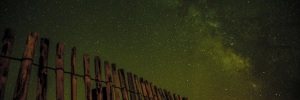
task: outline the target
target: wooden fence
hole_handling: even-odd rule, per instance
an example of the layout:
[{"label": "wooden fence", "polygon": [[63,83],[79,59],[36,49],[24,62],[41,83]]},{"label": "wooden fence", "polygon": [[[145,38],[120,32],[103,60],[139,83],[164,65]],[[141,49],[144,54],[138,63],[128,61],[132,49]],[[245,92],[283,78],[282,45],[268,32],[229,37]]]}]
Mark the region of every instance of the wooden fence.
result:
[{"label": "wooden fence", "polygon": [[[56,74],[56,100],[64,100],[64,79],[64,74],[71,74],[71,90],[71,100],[77,100],[77,78],[84,78],[85,96],[86,100],[188,100],[188,97],[181,97],[180,95],[174,94],[164,89],[159,88],[146,80],[130,72],[126,72],[122,69],[117,69],[115,64],[111,64],[107,61],[101,61],[97,55],[94,59],[95,74],[95,78],[92,78],[90,74],[90,58],[88,54],[83,56],[84,75],[76,74],[76,49],[77,48],[73,47],[71,53],[71,72],[64,71],[64,55],[65,49],[63,43],[57,43],[56,49],[55,64],[55,68],[49,67],[48,64],[49,40],[46,38],[42,38],[39,40],[39,33],[31,33],[28,35],[23,56],[22,58],[15,58],[10,56],[13,50],[12,49],[15,37],[13,33],[8,29],[6,29],[2,41],[3,43],[1,52],[0,63],[0,100],[4,100],[5,96],[5,85],[7,81],[8,69],[10,64],[10,60],[16,60],[21,61],[21,64],[17,79],[14,93],[13,100],[26,100],[28,92],[30,72],[31,70],[31,66],[38,66],[38,74],[36,96],[36,100],[47,100],[47,70],[55,70]],[[33,63],[34,55],[36,50],[35,49],[38,41],[40,41],[39,62],[38,64]],[[95,81],[96,85],[96,89],[91,89],[91,81]],[[100,71],[104,69],[105,79],[101,79],[102,71]]]}]

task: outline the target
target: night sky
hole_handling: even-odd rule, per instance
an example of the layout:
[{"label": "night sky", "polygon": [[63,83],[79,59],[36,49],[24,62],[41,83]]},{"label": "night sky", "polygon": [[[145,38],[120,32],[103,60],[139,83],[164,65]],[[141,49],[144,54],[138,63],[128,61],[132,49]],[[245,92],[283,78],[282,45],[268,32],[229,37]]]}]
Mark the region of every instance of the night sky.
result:
[{"label": "night sky", "polygon": [[[300,21],[298,17],[300,10],[297,6],[299,6],[299,0],[88,0],[0,0],[0,28],[3,32],[5,28],[12,28],[16,35],[16,39],[12,56],[17,57],[21,57],[28,32],[39,32],[42,37],[46,37],[50,39],[50,52],[49,65],[54,67],[55,44],[60,41],[65,43],[65,69],[69,71],[71,47],[76,46],[78,51],[78,73],[83,74],[82,54],[87,53],[92,58],[98,54],[104,60],[116,63],[118,68],[124,68],[125,71],[134,73],[152,82],[158,86],[194,100],[299,100],[300,71],[299,65]],[[6,95],[8,100],[10,100],[13,93],[16,79],[20,63],[13,60],[9,70],[9,77]],[[49,100],[55,99],[55,71],[49,71],[49,87],[48,94]],[[35,89],[37,69],[35,66],[31,73],[30,89],[29,98],[35,98]],[[70,98],[69,86],[70,78],[65,80],[65,100]],[[80,84],[79,89],[78,98],[84,98],[84,89],[82,79],[79,79]],[[90,74],[94,75],[93,66]],[[38,58],[38,49],[36,53],[36,58]],[[71,76],[65,75],[66,78]]]}]

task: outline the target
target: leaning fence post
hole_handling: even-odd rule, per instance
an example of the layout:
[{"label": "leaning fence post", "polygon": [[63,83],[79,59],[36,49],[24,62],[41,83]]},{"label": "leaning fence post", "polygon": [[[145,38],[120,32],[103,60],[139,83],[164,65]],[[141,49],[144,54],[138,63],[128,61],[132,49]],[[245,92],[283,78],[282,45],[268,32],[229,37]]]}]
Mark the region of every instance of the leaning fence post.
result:
[{"label": "leaning fence post", "polygon": [[165,93],[164,89],[160,89],[162,88],[159,89],[162,97],[163,98],[166,100],[168,100],[167,94]]},{"label": "leaning fence post", "polygon": [[56,99],[59,100],[64,100],[64,58],[63,60],[64,52],[64,44],[62,43],[58,43],[56,49],[56,63],[55,61],[56,65]]},{"label": "leaning fence post", "polygon": [[89,55],[85,55],[83,56],[84,66],[84,76],[85,88],[85,92],[86,100],[92,100],[91,87],[90,71],[90,60],[88,56]]},{"label": "leaning fence post", "polygon": [[136,84],[135,81],[134,76],[131,72],[130,77],[131,77],[132,91],[134,95],[134,100],[139,100],[139,96],[137,90]]},{"label": "leaning fence post", "polygon": [[37,95],[36,100],[46,100],[47,98],[46,94],[47,92],[47,68],[46,68],[48,65],[48,58],[49,44],[49,40],[45,38],[42,38],[40,42],[40,52],[39,65],[38,76],[37,91]]},{"label": "leaning fence post", "polygon": [[72,48],[71,59],[71,100],[77,100],[77,84],[76,80],[77,82],[77,77],[75,76],[76,72],[76,68],[75,70],[76,64],[76,48],[74,47]]},{"label": "leaning fence post", "polygon": [[155,90],[153,85],[152,84],[151,82],[150,84],[149,84],[152,91],[153,97],[154,100],[155,100],[159,99],[157,98],[157,94]]},{"label": "leaning fence post", "polygon": [[121,85],[121,88],[123,100],[128,100],[128,93],[127,89],[125,76],[124,69],[118,69],[119,76]]},{"label": "leaning fence post", "polygon": [[0,55],[1,56],[0,59],[0,100],[4,100],[5,87],[7,75],[8,75],[8,70],[10,62],[10,59],[4,57],[6,56],[10,56],[12,52],[13,46],[12,48],[14,41],[14,35],[10,29],[6,29],[4,33],[4,35],[2,39],[3,44],[2,47]]},{"label": "leaning fence post", "polygon": [[148,97],[152,100],[153,99],[153,95],[149,84],[147,80],[144,81],[146,89],[146,90],[148,94]]},{"label": "leaning fence post", "polygon": [[130,96],[130,100],[135,100],[135,96],[134,98],[135,94],[133,92],[133,84],[132,77],[132,73],[128,72],[127,73],[127,79],[128,89]]},{"label": "leaning fence post", "polygon": [[170,100],[174,100],[174,99],[170,91],[167,91],[169,99]]},{"label": "leaning fence post", "polygon": [[174,92],[173,96],[174,100],[178,100],[178,98],[176,94]]},{"label": "leaning fence post", "polygon": [[111,85],[112,79],[111,72],[111,68],[108,61],[105,61],[104,63],[105,67],[105,71],[106,83],[106,94],[107,100],[113,100],[111,90]]},{"label": "leaning fence post", "polygon": [[27,38],[25,49],[23,56],[23,58],[21,64],[17,81],[17,83],[14,94],[13,100],[26,100],[27,96],[28,90],[29,77],[31,69],[31,66],[33,62],[34,53],[35,49],[36,43],[38,40],[38,33],[30,33],[28,37]]},{"label": "leaning fence post", "polygon": [[181,96],[179,95],[177,96],[178,100],[182,100]]},{"label": "leaning fence post", "polygon": [[120,86],[121,88],[120,79],[118,75],[118,72],[116,66],[116,64],[112,64],[111,67],[112,65],[112,72],[113,78],[114,88],[113,88],[115,95],[114,93],[115,100],[121,100],[121,90]]},{"label": "leaning fence post", "polygon": [[157,86],[154,86],[154,91],[156,92],[157,100],[162,100],[162,98],[158,89]]},{"label": "leaning fence post", "polygon": [[142,100],[143,97],[141,85],[139,81],[138,76],[134,74],[134,80],[136,89],[138,96],[138,100]]},{"label": "leaning fence post", "polygon": [[143,79],[144,78],[140,78],[140,81],[142,89],[143,95],[145,100],[149,100],[150,99],[148,95],[145,83]]},{"label": "leaning fence post", "polygon": [[96,86],[96,100],[102,100],[102,88],[100,80],[101,82],[101,61],[99,56],[96,56],[94,60],[95,60],[94,64],[95,62],[95,72]]}]

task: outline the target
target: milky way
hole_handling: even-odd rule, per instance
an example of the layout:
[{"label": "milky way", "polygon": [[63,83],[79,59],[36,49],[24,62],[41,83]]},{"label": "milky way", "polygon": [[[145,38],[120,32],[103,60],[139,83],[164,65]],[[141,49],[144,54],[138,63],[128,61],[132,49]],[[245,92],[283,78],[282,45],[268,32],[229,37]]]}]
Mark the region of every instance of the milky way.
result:
[{"label": "milky way", "polygon": [[[66,49],[66,65],[68,66],[71,48],[76,45],[80,58],[85,52],[91,56],[99,55],[104,60],[116,63],[118,67],[137,74],[159,86],[184,96],[188,96],[192,100],[298,100],[300,97],[296,94],[299,89],[300,80],[299,69],[299,31],[299,20],[298,16],[300,11],[297,7],[300,3],[296,0],[291,0],[287,1],[281,0],[94,0],[90,1],[70,0],[50,0],[52,1],[42,0],[34,1],[2,0],[0,7],[0,27],[3,31],[6,27],[12,28],[16,34],[16,39],[13,56],[20,57],[23,49],[17,48],[23,48],[26,35],[31,31],[35,31],[40,33],[42,37],[47,37],[51,40],[50,65],[54,65],[54,51],[55,43],[60,41],[64,42]],[[14,88],[16,75],[19,67],[17,62],[13,62],[9,74],[8,87],[6,95],[8,99],[11,98]],[[49,86],[48,98],[51,100],[55,98],[55,81],[53,76],[48,82]],[[36,83],[34,79],[37,69],[33,68],[30,86],[34,86]],[[78,98],[84,98],[84,87],[79,87]],[[35,88],[31,88],[29,94],[29,98],[35,97]],[[78,61],[78,67],[79,73],[83,73],[82,62]],[[65,90],[69,89],[69,79],[65,81]],[[65,91],[65,98],[69,99],[70,95],[69,91]],[[54,72],[50,71],[49,76],[54,75]],[[70,70],[67,66],[66,70]]]}]

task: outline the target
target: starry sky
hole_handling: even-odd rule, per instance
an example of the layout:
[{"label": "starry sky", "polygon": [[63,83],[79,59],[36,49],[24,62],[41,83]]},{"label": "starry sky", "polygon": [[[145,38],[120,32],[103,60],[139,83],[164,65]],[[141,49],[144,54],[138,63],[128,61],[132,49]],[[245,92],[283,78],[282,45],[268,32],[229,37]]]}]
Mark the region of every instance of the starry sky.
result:
[{"label": "starry sky", "polygon": [[[0,0],[0,28],[3,30],[8,27],[13,29],[16,34],[14,49],[12,56],[17,57],[21,57],[28,32],[39,32],[42,37],[46,37],[50,39],[50,44],[49,65],[54,67],[54,62],[55,46],[57,42],[64,42],[65,46],[65,70],[70,71],[69,62],[71,47],[77,47],[78,53],[78,73],[83,75],[82,59],[82,55],[86,53],[92,57],[98,55],[104,60],[117,63],[118,68],[124,68],[126,71],[134,73],[152,82],[160,87],[190,98],[192,100],[299,100],[300,98],[296,91],[300,91],[299,46],[300,39],[299,32],[300,21],[298,17],[300,12],[298,0],[88,0]],[[13,64],[10,67],[7,94],[6,92],[7,100],[12,96],[19,66],[19,62],[12,61]],[[49,82],[48,98],[51,99],[55,98],[55,86],[54,71],[49,71]],[[33,68],[31,74],[30,89],[29,98],[34,98],[35,94],[36,74],[38,68]],[[68,75],[65,75],[65,99],[70,99],[69,84],[70,80]],[[80,84],[78,98],[84,98],[84,93],[83,80],[79,79]]]}]

